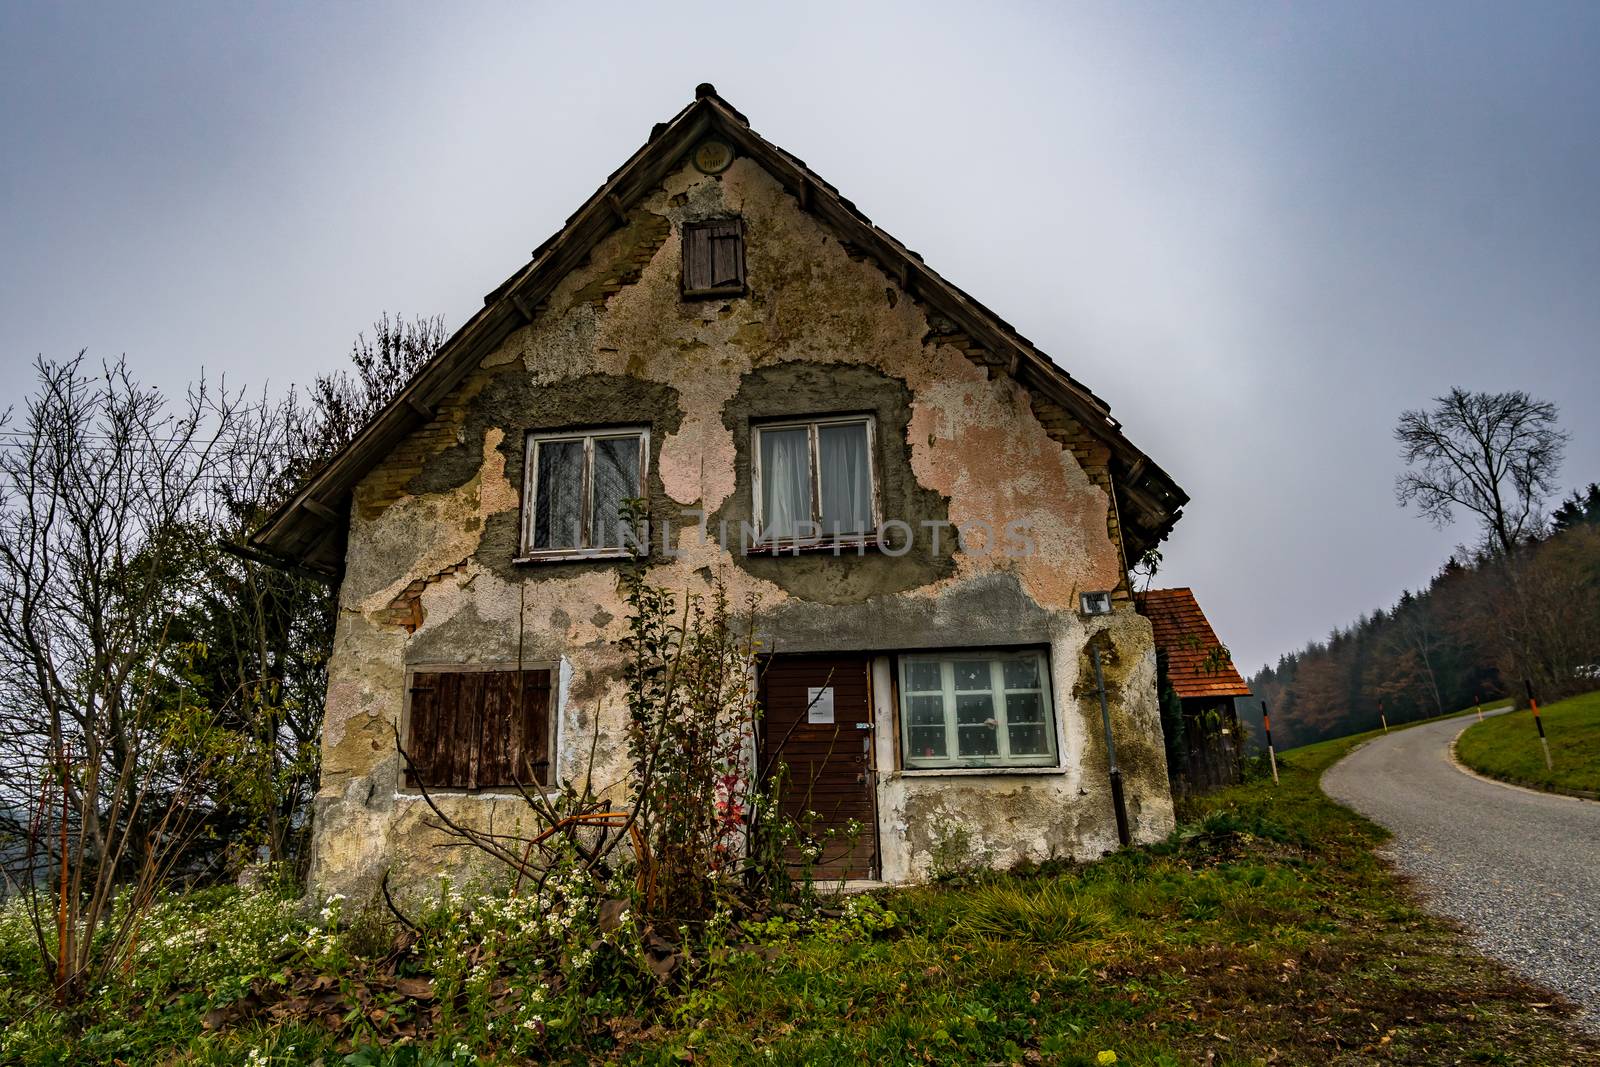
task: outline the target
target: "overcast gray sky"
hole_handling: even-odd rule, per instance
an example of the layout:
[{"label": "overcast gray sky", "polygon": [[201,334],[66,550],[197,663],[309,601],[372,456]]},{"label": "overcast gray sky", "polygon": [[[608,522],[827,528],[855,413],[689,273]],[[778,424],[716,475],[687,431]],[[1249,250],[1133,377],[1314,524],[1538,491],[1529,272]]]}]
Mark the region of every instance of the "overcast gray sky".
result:
[{"label": "overcast gray sky", "polygon": [[1526,390],[1559,403],[1571,434],[1566,484],[1600,479],[1596,337],[1600,337],[1600,3],[1452,3],[947,5],[363,5],[10,4],[0,12],[0,406],[21,399],[34,356],[127,356],[140,376],[174,390],[204,369],[239,383],[302,381],[343,361],[350,342],[380,311],[443,315],[452,329],[705,79],[770,138],[800,156],[939,271],[986,302],[1107,400],[1133,438],[1194,496],[1170,543],[1160,584],[1190,584],[1245,670],[1424,583],[1468,529],[1438,531],[1393,505],[1395,416],[1452,387]]}]

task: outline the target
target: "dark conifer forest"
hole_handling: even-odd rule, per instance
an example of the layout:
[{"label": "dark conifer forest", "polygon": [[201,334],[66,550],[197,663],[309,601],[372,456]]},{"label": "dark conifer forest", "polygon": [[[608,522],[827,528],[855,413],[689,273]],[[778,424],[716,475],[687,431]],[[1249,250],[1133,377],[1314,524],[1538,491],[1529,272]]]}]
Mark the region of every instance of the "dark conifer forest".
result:
[{"label": "dark conifer forest", "polygon": [[1600,685],[1600,541],[1600,483],[1563,499],[1546,526],[1510,557],[1486,549],[1452,554],[1425,588],[1403,591],[1398,600],[1260,668],[1249,681],[1256,698],[1241,702],[1241,710],[1259,737],[1261,701],[1271,709],[1277,745],[1288,747],[1378,727],[1380,707],[1391,725],[1508,697],[1525,705],[1528,684],[1542,703]]}]

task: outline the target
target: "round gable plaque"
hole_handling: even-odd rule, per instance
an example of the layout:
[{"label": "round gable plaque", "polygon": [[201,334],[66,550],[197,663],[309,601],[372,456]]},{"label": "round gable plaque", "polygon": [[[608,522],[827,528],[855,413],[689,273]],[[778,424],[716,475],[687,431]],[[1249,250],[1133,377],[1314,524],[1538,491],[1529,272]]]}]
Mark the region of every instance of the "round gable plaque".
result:
[{"label": "round gable plaque", "polygon": [[710,139],[700,143],[693,151],[692,160],[696,168],[705,174],[718,174],[726,170],[733,160],[734,155],[732,147],[722,140]]}]

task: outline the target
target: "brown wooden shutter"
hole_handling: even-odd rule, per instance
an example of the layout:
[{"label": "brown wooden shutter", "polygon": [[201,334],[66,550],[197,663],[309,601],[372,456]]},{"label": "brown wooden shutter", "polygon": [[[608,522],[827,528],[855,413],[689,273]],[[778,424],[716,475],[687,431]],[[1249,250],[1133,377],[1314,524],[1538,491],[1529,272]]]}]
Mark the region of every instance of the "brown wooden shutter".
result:
[{"label": "brown wooden shutter", "polygon": [[483,672],[459,672],[455,676],[459,684],[456,725],[451,731],[452,751],[451,765],[453,780],[464,784],[467,789],[479,787],[480,752],[484,697],[492,676]]},{"label": "brown wooden shutter", "polygon": [[434,770],[439,756],[439,739],[443,730],[439,688],[441,673],[418,673],[413,676],[410,692],[409,725],[406,742],[406,752],[411,764],[407,771],[407,784],[414,787],[425,782],[430,786],[437,784]]},{"label": "brown wooden shutter", "polygon": [[720,220],[709,224],[711,251],[711,288],[742,289],[744,285],[744,256],[742,227],[739,220]]},{"label": "brown wooden shutter", "polygon": [[516,782],[543,785],[549,783],[550,677],[549,670],[419,672],[413,677],[407,747],[414,769],[407,774],[408,785],[442,789],[473,789],[509,786]]},{"label": "brown wooden shutter", "polygon": [[478,787],[509,786],[516,783],[544,785],[549,783],[549,738],[550,672],[546,670],[499,671],[491,675],[484,701]]},{"label": "brown wooden shutter", "polygon": [[688,295],[734,294],[743,292],[745,287],[745,261],[742,220],[736,219],[720,219],[706,222],[685,224],[683,232],[684,265],[683,270],[684,291]]},{"label": "brown wooden shutter", "polygon": [[686,293],[702,292],[710,287],[711,273],[711,241],[709,228],[702,224],[685,224],[684,231],[683,287]]}]

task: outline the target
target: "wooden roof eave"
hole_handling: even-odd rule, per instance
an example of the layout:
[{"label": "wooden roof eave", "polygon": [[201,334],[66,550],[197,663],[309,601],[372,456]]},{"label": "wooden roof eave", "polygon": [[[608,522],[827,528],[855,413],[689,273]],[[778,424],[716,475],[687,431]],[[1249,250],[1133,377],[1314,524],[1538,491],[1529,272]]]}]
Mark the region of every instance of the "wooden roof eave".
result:
[{"label": "wooden roof eave", "polygon": [[507,320],[515,316],[518,326],[524,320],[509,301],[481,309],[453,338],[439,356],[369,422],[350,444],[322,467],[247,540],[251,547],[278,556],[298,556],[313,536],[306,531],[307,525],[319,530],[347,522],[351,495],[357,482],[392,451],[393,446],[428,420],[427,414],[459,379],[458,367],[474,365],[503,340]]}]

